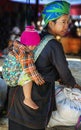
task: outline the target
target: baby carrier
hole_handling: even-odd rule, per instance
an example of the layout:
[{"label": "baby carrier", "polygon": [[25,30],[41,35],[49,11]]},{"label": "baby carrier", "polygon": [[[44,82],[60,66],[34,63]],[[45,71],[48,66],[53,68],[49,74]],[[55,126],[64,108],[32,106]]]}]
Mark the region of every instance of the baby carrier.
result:
[{"label": "baby carrier", "polygon": [[[3,65],[2,70],[3,79],[5,80],[8,86],[13,87],[17,86],[18,85],[18,81],[19,77],[21,74],[23,70],[22,71],[22,67],[18,60],[14,57],[16,56],[14,56],[9,53],[5,60],[4,61]],[[36,61],[41,52],[45,46],[48,42],[49,40],[54,39],[54,36],[48,35],[44,37],[41,41],[40,45],[35,49],[34,54],[34,60]]]}]

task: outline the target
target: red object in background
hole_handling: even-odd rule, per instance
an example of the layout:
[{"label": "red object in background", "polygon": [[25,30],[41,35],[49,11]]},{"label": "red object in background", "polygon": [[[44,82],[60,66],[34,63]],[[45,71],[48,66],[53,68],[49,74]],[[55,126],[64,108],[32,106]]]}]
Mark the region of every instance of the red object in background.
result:
[{"label": "red object in background", "polygon": [[81,15],[81,4],[79,5],[72,5],[71,8],[71,12],[70,10],[71,15]]},{"label": "red object in background", "polygon": [[2,56],[2,52],[0,52],[0,58]]}]

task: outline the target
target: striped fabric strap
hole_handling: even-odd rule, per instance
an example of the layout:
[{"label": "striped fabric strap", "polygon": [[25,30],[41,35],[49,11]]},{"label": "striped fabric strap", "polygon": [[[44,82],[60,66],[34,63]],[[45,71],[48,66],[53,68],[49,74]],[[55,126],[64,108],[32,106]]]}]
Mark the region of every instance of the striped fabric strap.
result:
[{"label": "striped fabric strap", "polygon": [[49,41],[55,38],[53,37],[55,36],[48,35],[44,37],[41,41],[41,42],[34,52],[34,60],[36,61],[39,56],[44,48],[48,42]]}]

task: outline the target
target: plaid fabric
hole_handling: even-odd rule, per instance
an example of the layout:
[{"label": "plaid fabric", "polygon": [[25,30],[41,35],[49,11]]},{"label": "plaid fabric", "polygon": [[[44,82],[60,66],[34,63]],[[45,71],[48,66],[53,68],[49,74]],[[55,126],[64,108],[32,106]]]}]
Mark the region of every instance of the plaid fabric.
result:
[{"label": "plaid fabric", "polygon": [[15,56],[17,60],[19,60],[20,63],[22,67],[23,71],[25,71],[28,75],[29,73],[29,75],[33,81],[39,84],[41,82],[41,78],[43,81],[43,79],[36,69],[35,64],[34,66],[34,62],[33,53],[27,48],[28,47],[21,44],[20,45],[18,41],[14,41],[13,45],[13,49],[10,53]]}]

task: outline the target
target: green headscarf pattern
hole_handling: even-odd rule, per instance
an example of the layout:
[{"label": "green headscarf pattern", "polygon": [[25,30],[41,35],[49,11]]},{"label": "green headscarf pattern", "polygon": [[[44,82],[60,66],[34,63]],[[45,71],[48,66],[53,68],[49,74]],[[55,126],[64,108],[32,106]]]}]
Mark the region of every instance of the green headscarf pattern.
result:
[{"label": "green headscarf pattern", "polygon": [[50,3],[46,5],[42,13],[43,19],[46,27],[46,25],[47,25],[49,21],[58,19],[60,17],[64,14],[69,14],[70,8],[70,3],[66,2],[68,1],[62,0],[57,0],[55,1]]}]

